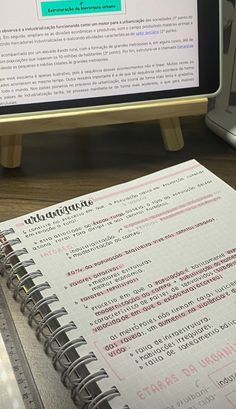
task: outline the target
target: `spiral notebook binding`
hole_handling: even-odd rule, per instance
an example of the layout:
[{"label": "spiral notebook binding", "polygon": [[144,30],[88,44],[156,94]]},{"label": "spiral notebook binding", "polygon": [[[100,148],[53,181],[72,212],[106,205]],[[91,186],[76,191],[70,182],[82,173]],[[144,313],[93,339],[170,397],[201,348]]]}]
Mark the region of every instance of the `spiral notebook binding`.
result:
[{"label": "spiral notebook binding", "polygon": [[13,250],[4,257],[0,267],[0,274],[3,275],[4,275],[11,266],[10,262],[11,260],[12,259],[20,257],[20,256],[28,253],[26,249],[24,247],[23,249],[17,250]]},{"label": "spiral notebook binding", "polygon": [[[9,242],[6,238],[6,236],[10,234],[15,234],[14,229],[11,228],[3,231],[0,231],[0,262],[2,262],[2,259],[5,258],[6,255],[5,254],[4,249],[6,245],[9,246]],[[0,265],[0,271],[1,269],[1,263]]]},{"label": "spiral notebook binding", "polygon": [[21,304],[20,305],[20,309],[23,314],[26,314],[26,312],[30,312],[34,294],[37,294],[39,291],[42,292],[47,289],[50,289],[50,286],[48,282],[44,282],[37,285],[35,285],[28,290],[22,298]]},{"label": "spiral notebook binding", "polygon": [[37,327],[39,323],[43,318],[38,318],[38,314],[40,317],[41,310],[46,304],[47,306],[53,303],[58,301],[58,298],[55,293],[51,295],[41,299],[34,304],[34,305],[30,310],[28,317],[28,322],[30,326],[33,326],[33,324],[36,324]]},{"label": "spiral notebook binding", "polygon": [[0,234],[4,237],[5,237],[10,234],[14,234],[15,232],[16,231],[12,228],[7,229],[2,231],[0,231]]},{"label": "spiral notebook binding", "polygon": [[36,336],[38,340],[42,339],[43,338],[44,340],[48,338],[47,337],[46,330],[48,334],[48,327],[51,321],[55,319],[57,319],[65,315],[67,315],[67,312],[63,306],[62,308],[52,311],[45,315],[38,324],[36,328]]},{"label": "spiral notebook binding", "polygon": [[74,387],[78,382],[79,381],[80,383],[81,378],[78,379],[78,376],[75,375],[76,371],[81,366],[97,360],[96,355],[92,352],[90,352],[86,355],[82,356],[78,358],[67,368],[62,372],[61,379],[62,383],[68,388],[70,389]]},{"label": "spiral notebook binding", "polygon": [[75,348],[77,348],[81,346],[86,344],[85,338],[81,336],[81,337],[71,340],[70,340],[59,348],[55,355],[53,356],[52,361],[53,365],[56,370],[60,370],[65,369],[69,367],[71,363],[68,362],[66,358],[65,358],[69,351]]},{"label": "spiral notebook binding", "polygon": [[94,398],[91,401],[88,405],[88,408],[86,409],[98,409],[101,404],[105,401],[108,402],[114,398],[120,396],[120,394],[118,390],[114,385],[110,390],[102,392]]},{"label": "spiral notebook binding", "polygon": [[94,373],[91,373],[85,377],[72,389],[71,393],[71,397],[76,406],[78,404],[82,401],[88,403],[90,403],[92,398],[91,394],[88,391],[88,386],[93,382],[98,382],[103,379],[108,378],[108,374],[103,368],[98,371]]},{"label": "spiral notebook binding", "polygon": [[30,260],[20,261],[7,270],[7,285],[10,289],[12,285],[14,288],[14,283],[16,280],[17,284],[19,282],[19,278],[18,271],[23,268],[25,269],[27,267],[35,264],[33,260],[31,258]]},{"label": "spiral notebook binding", "polygon": [[[80,406],[82,401],[84,409],[99,409],[104,402],[108,403],[120,394],[115,386],[106,391],[99,390],[98,381],[109,377],[105,370],[101,369],[93,373],[88,371],[81,376],[79,369],[86,367],[91,362],[97,361],[97,358],[93,352],[83,355],[79,355],[72,361],[68,357],[72,351],[76,351],[80,347],[87,344],[86,340],[81,336],[72,340],[68,338],[66,334],[71,331],[78,328],[72,320],[64,325],[59,324],[58,319],[67,315],[67,310],[63,307],[53,310],[49,306],[59,301],[57,295],[53,294],[46,297],[42,295],[43,291],[51,288],[48,282],[43,282],[35,285],[34,278],[43,277],[43,273],[39,270],[33,271],[27,271],[28,267],[35,265],[34,259],[30,259],[21,261],[20,256],[28,254],[27,248],[12,250],[13,246],[21,244],[21,240],[17,237],[8,239],[8,235],[12,235],[16,232],[11,228],[0,232],[0,274],[6,276],[7,280],[7,285],[13,292],[13,296],[15,300],[19,301],[21,312],[27,315],[29,325],[34,328],[38,339],[43,342],[44,350],[46,354],[51,356],[53,366],[57,371],[61,371],[61,382],[69,389],[71,389],[71,397],[76,406]],[[91,393],[90,385],[96,386],[96,394]],[[56,327],[50,325],[54,322],[58,323]],[[63,344],[59,344],[64,336]],[[127,405],[122,409],[129,409]],[[30,288],[27,287],[30,281]]]},{"label": "spiral notebook binding", "polygon": [[24,297],[26,294],[24,287],[25,283],[26,284],[29,279],[33,279],[32,280],[38,277],[42,277],[43,273],[39,270],[31,272],[30,272],[24,275],[23,277],[17,279],[19,280],[15,282],[16,281],[12,280],[13,294],[13,298],[17,301],[23,301]]},{"label": "spiral notebook binding", "polygon": [[14,245],[22,243],[20,242],[22,241],[18,238],[13,239],[9,240],[4,243],[2,243],[1,248],[3,256],[4,256],[3,251],[4,247],[10,246],[11,248]]},{"label": "spiral notebook binding", "polygon": [[44,350],[47,355],[53,355],[53,357],[57,353],[59,348],[58,345],[58,336],[59,338],[61,334],[64,333],[64,334],[72,330],[77,329],[77,327],[73,321],[70,321],[69,323],[62,325],[55,330],[55,331],[51,333],[49,337],[48,336],[44,343]]}]

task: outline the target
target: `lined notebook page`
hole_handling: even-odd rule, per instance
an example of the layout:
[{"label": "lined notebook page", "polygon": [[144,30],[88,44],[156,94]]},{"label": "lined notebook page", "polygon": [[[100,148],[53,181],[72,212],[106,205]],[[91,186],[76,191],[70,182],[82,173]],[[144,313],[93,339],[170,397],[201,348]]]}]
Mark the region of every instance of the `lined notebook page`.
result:
[{"label": "lined notebook page", "polygon": [[88,366],[92,370],[105,368],[110,378],[100,383],[101,389],[116,385],[122,396],[111,402],[111,407],[120,408],[126,404],[133,409],[173,409],[184,408],[231,409],[236,407],[236,200],[235,191],[193,159],[192,160],[130,182],[68,201],[1,224],[0,229],[12,227],[23,242],[14,248],[25,247],[51,286],[52,292],[57,294],[60,306],[64,306],[68,312],[68,320],[73,320],[79,329],[76,335],[83,335],[88,343],[84,348],[87,352],[94,351],[98,361]]}]

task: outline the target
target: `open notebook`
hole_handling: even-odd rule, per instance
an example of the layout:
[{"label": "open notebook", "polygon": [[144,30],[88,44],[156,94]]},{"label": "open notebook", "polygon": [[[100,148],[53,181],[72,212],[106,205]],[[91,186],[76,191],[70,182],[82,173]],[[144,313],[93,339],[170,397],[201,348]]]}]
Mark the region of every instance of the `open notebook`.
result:
[{"label": "open notebook", "polygon": [[61,372],[61,379],[65,386],[71,389],[71,397],[79,407],[106,409],[180,409],[231,409],[236,408],[236,192],[196,161],[192,160],[130,182],[70,200],[0,224],[1,236],[1,272],[37,335],[43,341],[45,352],[52,357],[53,366]]}]

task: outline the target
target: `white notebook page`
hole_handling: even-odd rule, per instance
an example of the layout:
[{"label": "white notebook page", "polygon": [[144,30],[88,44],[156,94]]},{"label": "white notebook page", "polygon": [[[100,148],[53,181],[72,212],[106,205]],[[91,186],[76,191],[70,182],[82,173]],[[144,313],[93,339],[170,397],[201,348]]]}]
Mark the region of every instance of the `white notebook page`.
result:
[{"label": "white notebook page", "polygon": [[[64,306],[68,312],[68,321],[73,320],[79,329],[70,336],[83,335],[87,341],[86,352],[94,351],[98,361],[87,366],[93,370],[105,367],[110,379],[101,382],[101,388],[116,385],[122,397],[112,400],[111,407],[119,408],[126,404],[133,409],[231,409],[236,407],[236,200],[235,191],[197,162],[192,160],[131,182],[77,198],[1,224],[0,229],[12,227],[22,243],[14,248],[26,247],[51,288],[51,292],[56,293],[59,299],[54,308]],[[27,255],[20,258],[27,260]]]}]

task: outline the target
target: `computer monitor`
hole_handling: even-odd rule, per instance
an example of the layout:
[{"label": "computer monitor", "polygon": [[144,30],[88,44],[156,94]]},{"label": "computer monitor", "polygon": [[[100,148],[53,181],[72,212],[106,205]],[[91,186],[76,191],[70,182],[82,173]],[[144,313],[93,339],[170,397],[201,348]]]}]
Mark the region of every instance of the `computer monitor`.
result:
[{"label": "computer monitor", "polygon": [[0,115],[29,114],[33,112],[66,110],[122,104],[129,104],[164,99],[215,94],[220,87],[220,17],[221,13],[220,0],[53,0],[12,0],[2,6],[0,16]]}]

